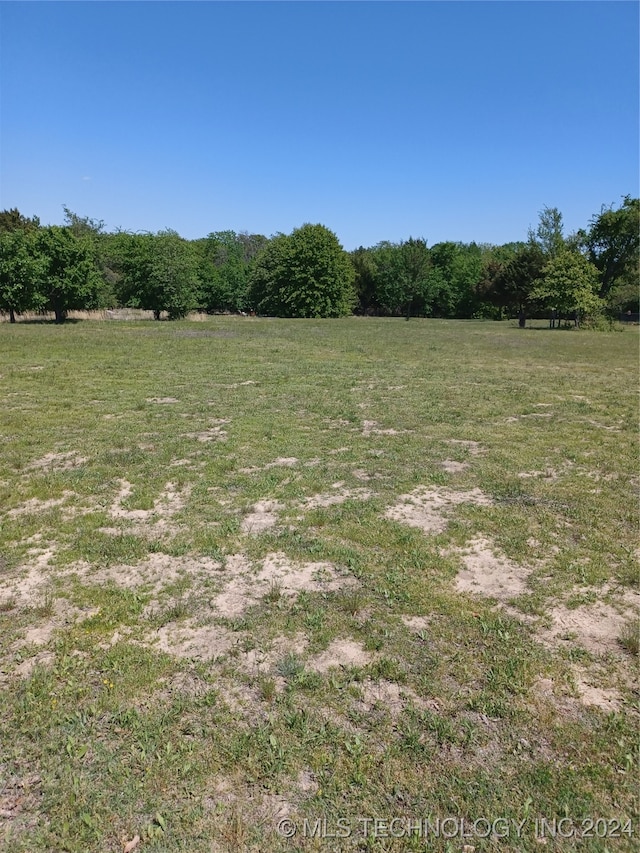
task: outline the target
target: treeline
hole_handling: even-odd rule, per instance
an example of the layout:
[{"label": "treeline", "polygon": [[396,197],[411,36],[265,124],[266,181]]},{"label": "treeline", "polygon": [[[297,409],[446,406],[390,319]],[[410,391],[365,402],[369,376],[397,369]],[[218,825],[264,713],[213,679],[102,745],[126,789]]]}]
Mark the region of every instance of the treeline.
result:
[{"label": "treeline", "polygon": [[586,228],[565,237],[560,211],[546,207],[524,241],[497,246],[477,243],[442,242],[429,247],[425,240],[411,237],[398,243],[384,242],[347,253],[326,226],[305,224],[288,235],[265,236],[231,231],[214,232],[203,238],[189,241],[170,229],[154,233],[106,232],[103,222],[79,216],[65,207],[63,226],[42,226],[37,217],[27,218],[15,209],[0,212],[0,310],[13,321],[24,312],[53,312],[57,322],[63,322],[69,311],[127,307],[151,310],[157,318],[179,319],[191,311],[255,313],[283,317],[336,317],[348,314],[500,319],[506,316],[525,317],[555,311],[558,316],[590,317],[638,310],[640,200],[626,196],[619,207],[603,207]]}]

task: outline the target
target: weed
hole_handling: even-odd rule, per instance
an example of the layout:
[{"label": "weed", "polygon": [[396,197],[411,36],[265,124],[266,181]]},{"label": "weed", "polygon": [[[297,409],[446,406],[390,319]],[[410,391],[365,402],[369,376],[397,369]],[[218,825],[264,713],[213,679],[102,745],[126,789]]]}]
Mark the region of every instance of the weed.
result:
[{"label": "weed", "polygon": [[628,621],[625,625],[618,639],[619,644],[627,651],[634,656],[638,656],[640,652],[640,623],[637,621]]},{"label": "weed", "polygon": [[287,679],[294,679],[301,674],[304,669],[304,662],[294,653],[287,653],[277,662],[276,669],[278,674]]},{"label": "weed", "polygon": [[5,613],[9,612],[13,610],[17,607],[17,598],[13,595],[11,595],[1,601],[0,602],[0,613]]},{"label": "weed", "polygon": [[352,616],[355,616],[362,612],[365,606],[366,599],[361,589],[357,587],[348,590],[341,594],[339,601],[340,607],[347,613]]},{"label": "weed", "polygon": [[36,616],[42,618],[51,617],[55,611],[55,599],[53,591],[51,588],[47,588],[42,592],[38,602],[33,609]]},{"label": "weed", "polygon": [[276,580],[272,580],[270,583],[269,589],[265,597],[269,603],[276,603],[281,600],[282,594],[282,585],[280,581]]},{"label": "weed", "polygon": [[260,680],[259,687],[261,695],[264,701],[271,705],[274,702],[277,695],[277,687],[275,679],[265,677]]}]

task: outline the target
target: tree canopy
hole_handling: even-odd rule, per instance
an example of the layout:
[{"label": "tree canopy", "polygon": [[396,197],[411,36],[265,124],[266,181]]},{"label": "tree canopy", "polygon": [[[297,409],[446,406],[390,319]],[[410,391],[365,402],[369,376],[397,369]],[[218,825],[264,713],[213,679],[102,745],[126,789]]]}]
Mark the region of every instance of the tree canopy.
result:
[{"label": "tree canopy", "polygon": [[252,297],[256,310],[260,313],[286,317],[338,317],[347,315],[352,311],[356,300],[354,285],[355,272],[347,254],[343,249],[334,233],[321,224],[305,224],[288,235],[281,234],[272,239],[258,257],[251,278]]},{"label": "tree canopy", "polygon": [[[426,239],[410,237],[398,242],[382,241],[346,254],[336,235],[324,225],[307,223],[287,234],[279,233],[271,237],[230,230],[213,231],[200,239],[186,240],[174,231],[145,232],[107,231],[103,221],[78,214],[63,205],[64,225],[42,226],[38,218],[25,216],[16,208],[0,211],[0,310],[14,322],[21,312],[50,310],[61,323],[69,310],[124,306],[151,310],[157,318],[178,319],[192,310],[259,313],[288,317],[338,317],[350,313],[401,316],[491,318],[519,315],[521,320],[553,307],[560,311],[579,313],[637,311],[640,270],[640,200],[626,195],[618,208],[605,207],[590,220],[589,227],[565,237],[561,211],[554,207],[543,207],[536,228],[529,228],[527,241],[500,245],[444,241],[428,247]],[[594,269],[598,285],[593,298]]]},{"label": "tree canopy", "polygon": [[585,248],[589,259],[598,270],[600,277],[599,296],[605,299],[615,287],[625,286],[631,283],[637,287],[640,250],[640,199],[625,196],[622,205],[616,210],[611,206],[602,208],[600,213],[592,218],[589,230],[580,232],[582,244]]}]

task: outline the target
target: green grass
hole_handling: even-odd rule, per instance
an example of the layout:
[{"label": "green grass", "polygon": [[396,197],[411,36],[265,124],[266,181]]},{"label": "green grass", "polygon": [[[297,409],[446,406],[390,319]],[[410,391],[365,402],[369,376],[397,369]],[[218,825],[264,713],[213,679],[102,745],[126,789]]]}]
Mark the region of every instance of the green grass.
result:
[{"label": "green grass", "polygon": [[[570,818],[579,831],[600,820],[588,838],[547,837],[547,849],[633,850],[637,842],[638,717],[637,668],[637,329],[606,333],[518,329],[511,323],[369,319],[290,321],[213,317],[202,323],[80,322],[71,326],[2,324],[0,339],[0,849],[15,851],[118,851],[137,834],[141,849],[161,851],[361,851],[542,849],[535,826]],[[500,599],[455,587],[471,542],[479,540],[521,577],[521,586]],[[441,528],[429,534],[384,515],[400,498],[424,487],[442,496],[479,489],[486,501],[451,504]],[[520,837],[481,836],[427,837],[406,827],[443,818],[524,821]],[[275,524],[251,535],[242,522],[259,501],[278,501]],[[276,567],[315,564],[294,583]],[[277,832],[284,814],[297,825],[293,840]],[[340,642],[343,652],[329,666],[319,664]],[[396,822],[388,833],[363,819]],[[341,499],[308,506],[315,495]]]}]

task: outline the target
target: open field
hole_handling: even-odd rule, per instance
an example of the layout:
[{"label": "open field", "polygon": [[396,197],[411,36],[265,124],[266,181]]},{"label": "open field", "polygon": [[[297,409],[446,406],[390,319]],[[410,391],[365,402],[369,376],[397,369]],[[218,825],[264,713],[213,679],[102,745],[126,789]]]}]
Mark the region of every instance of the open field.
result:
[{"label": "open field", "polygon": [[52,851],[153,851],[339,851],[632,850],[637,846],[638,708],[638,329],[609,333],[517,329],[513,323],[371,319],[299,321],[220,317],[203,322],[79,322],[73,325],[4,324],[0,335],[0,849],[17,853]]}]

